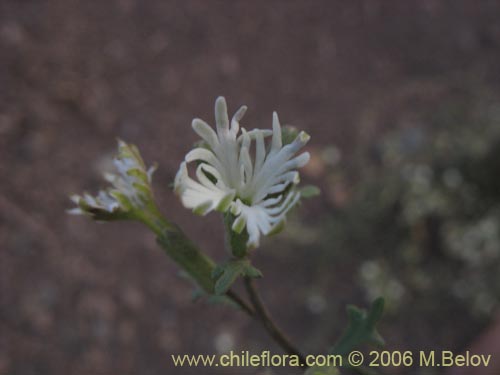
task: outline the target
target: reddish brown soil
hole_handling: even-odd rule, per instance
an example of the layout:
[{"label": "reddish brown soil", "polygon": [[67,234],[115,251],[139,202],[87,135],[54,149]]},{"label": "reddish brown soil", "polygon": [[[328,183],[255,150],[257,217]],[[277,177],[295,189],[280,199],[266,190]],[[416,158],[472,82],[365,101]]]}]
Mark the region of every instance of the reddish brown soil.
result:
[{"label": "reddish brown soil", "polygon": [[[138,144],[148,162],[158,161],[160,165],[154,186],[164,212],[179,223],[205,249],[219,260],[225,256],[221,247],[220,222],[215,215],[201,219],[183,209],[168,187],[185,152],[196,139],[189,125],[193,116],[212,120],[212,105],[216,95],[225,95],[232,111],[242,104],[249,105],[246,126],[269,127],[272,110],[278,110],[283,121],[307,130],[312,135],[311,148],[332,144],[340,145],[344,158],[384,125],[379,112],[398,110],[399,103],[390,96],[426,81],[451,86],[468,79],[498,90],[500,59],[500,3],[492,1],[277,1],[200,1],[121,0],[99,1],[55,0],[2,0],[0,8],[0,374],[18,375],[195,374],[201,370],[185,368],[172,370],[170,353],[215,353],[214,338],[228,332],[239,349],[278,351],[261,330],[239,313],[222,307],[190,302],[191,286],[178,277],[175,266],[157,248],[153,238],[144,228],[133,224],[99,224],[64,214],[70,193],[97,189],[102,183],[98,172],[104,156],[114,151],[116,136]],[[320,318],[307,310],[303,290],[314,289],[318,278],[313,267],[303,267],[304,256],[314,257],[314,248],[286,254],[274,254],[270,244],[258,250],[256,261],[267,276],[261,283],[272,310],[295,340],[320,353],[339,331],[323,324],[344,315],[341,306],[360,299],[349,271],[333,264],[328,297],[337,298]],[[326,211],[323,197],[302,210],[312,223]],[[392,348],[407,344],[416,338],[405,335],[404,323],[399,333],[386,338]],[[205,374],[234,374],[234,370],[202,369]],[[449,346],[461,346],[464,342],[449,342]],[[258,373],[250,368],[237,373]],[[313,181],[323,184],[320,176]]]}]

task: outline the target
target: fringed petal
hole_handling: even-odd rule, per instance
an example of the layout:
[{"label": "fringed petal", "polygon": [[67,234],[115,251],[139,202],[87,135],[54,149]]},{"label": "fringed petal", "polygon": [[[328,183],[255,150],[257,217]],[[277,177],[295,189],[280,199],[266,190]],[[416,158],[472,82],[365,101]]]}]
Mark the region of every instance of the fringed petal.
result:
[{"label": "fringed petal", "polygon": [[[244,105],[234,114],[230,123],[227,111],[227,105],[224,97],[218,97],[215,104],[216,132],[204,121],[197,119],[193,120],[193,129],[205,141],[209,148],[196,148],[188,153],[177,174],[175,181],[175,189],[185,207],[193,209],[196,213],[204,215],[214,210],[223,212],[230,210],[235,217],[231,230],[239,233],[245,229],[248,234],[247,247],[258,247],[260,240],[260,236],[272,233],[283,226],[288,212],[298,201],[301,195],[293,188],[300,180],[297,169],[307,164],[310,158],[309,153],[296,154],[308,141],[310,137],[305,132],[301,132],[292,143],[283,146],[281,127],[277,113],[273,113],[272,130],[254,129],[248,132],[239,125],[247,109]],[[196,181],[188,175],[187,163],[194,161],[200,163],[196,169]],[[272,135],[268,151],[266,151],[265,138]],[[251,145],[255,140],[255,154],[252,158]]]}]

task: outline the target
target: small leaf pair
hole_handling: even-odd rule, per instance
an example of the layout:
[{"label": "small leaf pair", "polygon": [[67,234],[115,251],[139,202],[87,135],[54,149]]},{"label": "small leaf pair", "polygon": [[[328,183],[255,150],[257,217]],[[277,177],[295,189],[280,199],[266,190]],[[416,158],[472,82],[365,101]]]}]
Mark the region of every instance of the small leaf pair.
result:
[{"label": "small leaf pair", "polygon": [[259,270],[251,265],[249,259],[232,259],[221,265],[216,266],[211,274],[215,281],[216,279],[214,291],[216,295],[223,295],[230,289],[232,285],[240,276],[254,278],[261,278],[262,274]]},{"label": "small leaf pair", "polygon": [[384,307],[384,298],[378,298],[373,303],[368,312],[351,305],[347,307],[347,311],[349,319],[349,324],[343,335],[337,343],[332,349],[333,354],[345,355],[360,345],[366,343],[380,346],[384,345],[384,340],[376,330],[376,326],[382,315]]}]

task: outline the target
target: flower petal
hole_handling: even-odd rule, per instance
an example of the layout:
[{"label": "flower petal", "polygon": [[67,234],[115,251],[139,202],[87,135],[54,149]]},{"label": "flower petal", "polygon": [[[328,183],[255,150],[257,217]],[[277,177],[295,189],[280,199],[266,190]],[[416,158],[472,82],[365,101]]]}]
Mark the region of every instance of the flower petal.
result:
[{"label": "flower petal", "polygon": [[229,130],[229,120],[227,110],[227,106],[226,101],[224,97],[221,96],[216,99],[215,108],[215,115],[217,132],[219,135],[219,140],[221,134],[226,135]]},{"label": "flower petal", "polygon": [[192,128],[210,147],[213,151],[219,143],[217,135],[215,132],[207,123],[200,119],[194,119],[192,122]]},{"label": "flower petal", "polygon": [[209,173],[218,175],[218,172],[211,166],[204,164],[199,165],[197,169],[197,176],[200,182],[195,181],[189,177],[186,162],[182,162],[174,183],[175,192],[179,195],[184,206],[191,209],[198,214],[205,215],[213,210],[220,210],[224,211],[228,209],[231,202],[234,198],[234,190],[221,188],[215,184],[204,174],[203,170],[207,170]]},{"label": "flower petal", "polygon": [[271,152],[278,152],[282,147],[282,141],[281,128],[278,116],[276,112],[273,112],[273,121],[272,125],[273,131],[272,143]]},{"label": "flower petal", "polygon": [[240,127],[239,123],[243,117],[247,110],[247,106],[241,106],[238,110],[233,116],[231,122],[231,127],[230,131],[233,136],[236,137]]},{"label": "flower petal", "polygon": [[[306,144],[310,137],[304,131],[299,134],[292,143],[283,146],[281,127],[277,113],[273,113],[272,130],[254,129],[248,132],[240,126],[240,122],[247,108],[243,106],[234,114],[230,123],[227,111],[227,105],[224,97],[218,97],[215,104],[216,133],[207,123],[197,119],[193,121],[193,128],[205,141],[211,149],[197,148],[188,153],[177,174],[175,184],[175,192],[179,194],[184,205],[203,215],[213,210],[224,211],[230,210],[235,218],[231,229],[239,233],[246,228],[249,237],[247,245],[251,247],[258,246],[261,235],[266,235],[283,226],[288,212],[298,201],[301,195],[293,188],[300,180],[297,169],[305,165],[310,159],[309,153],[295,154]],[[186,162],[198,161],[202,163],[196,168],[196,180],[191,179],[188,174]],[[266,151],[265,137],[272,135],[268,151]],[[251,148],[255,140],[255,156],[252,158]]]},{"label": "flower petal", "polygon": [[222,170],[222,165],[213,152],[207,149],[203,148],[195,148],[188,153],[185,157],[185,161],[189,163],[193,161],[203,161],[211,165],[218,170]]}]

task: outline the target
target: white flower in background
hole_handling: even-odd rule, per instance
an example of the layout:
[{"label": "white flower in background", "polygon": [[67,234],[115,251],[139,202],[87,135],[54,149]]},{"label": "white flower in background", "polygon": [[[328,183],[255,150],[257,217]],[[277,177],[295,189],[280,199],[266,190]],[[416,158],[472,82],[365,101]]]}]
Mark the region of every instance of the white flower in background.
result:
[{"label": "white flower in background", "polygon": [[[276,113],[273,114],[272,131],[257,129],[248,132],[242,128],[239,136],[240,127],[239,123],[247,109],[244,105],[235,114],[229,123],[226,102],[223,97],[218,97],[215,106],[216,132],[205,122],[199,119],[193,119],[192,128],[206,142],[206,147],[198,147],[189,152],[182,163],[175,179],[175,191],[180,197],[184,206],[203,216],[213,210],[224,212],[230,210],[236,217],[231,229],[240,234],[245,227],[249,237],[247,247],[258,247],[261,234],[267,235],[278,229],[284,221],[287,213],[299,200],[301,194],[293,187],[299,183],[299,174],[296,170],[308,162],[310,156],[307,152],[294,156],[311,138],[304,132],[300,132],[294,141],[284,146],[282,142],[281,127]],[[191,178],[188,173],[187,163],[197,161],[196,173],[197,181]],[[272,140],[266,151],[265,138],[272,134]],[[251,156],[251,142],[255,143],[254,157]]]},{"label": "white flower in background", "polygon": [[89,215],[98,220],[110,220],[126,218],[129,213],[133,210],[141,210],[153,204],[153,196],[151,188],[152,175],[156,167],[154,166],[147,169],[143,161],[137,148],[133,145],[129,145],[119,139],[118,144],[118,154],[114,161],[118,174],[105,173],[104,178],[113,185],[113,187],[99,191],[96,197],[86,193],[82,195],[73,195],[70,199],[78,206],[68,211],[72,214],[82,214]]}]

